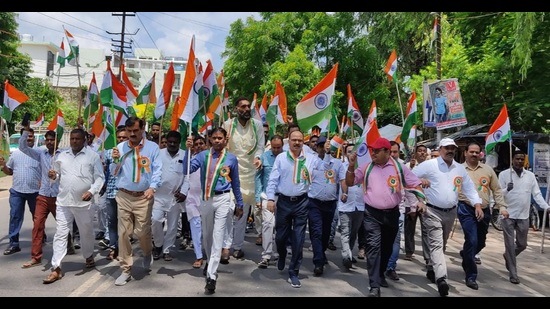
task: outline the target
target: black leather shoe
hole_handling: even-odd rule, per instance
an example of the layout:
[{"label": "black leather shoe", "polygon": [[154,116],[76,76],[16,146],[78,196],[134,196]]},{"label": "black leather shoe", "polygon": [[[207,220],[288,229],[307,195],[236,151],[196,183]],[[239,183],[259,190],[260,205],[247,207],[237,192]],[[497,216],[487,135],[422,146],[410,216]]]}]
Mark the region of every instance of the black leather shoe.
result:
[{"label": "black leather shoe", "polygon": [[433,283],[435,283],[435,274],[433,270],[428,270],[426,274],[426,277]]},{"label": "black leather shoe", "polygon": [[162,247],[155,247],[157,246],[153,247],[153,260],[159,260],[162,252]]},{"label": "black leather shoe", "polygon": [[381,287],[385,287],[385,288],[389,287],[389,285],[386,279],[385,278],[381,278],[380,281],[380,285]]},{"label": "black leather shoe", "polygon": [[353,266],[352,264],[352,260],[348,258],[344,258],[343,261],[343,266],[347,269],[349,270]]},{"label": "black leather shoe", "polygon": [[369,297],[380,297],[380,288],[370,288],[370,290],[368,296]]},{"label": "black leather shoe", "polygon": [[324,267],[322,266],[316,266],[313,271],[315,276],[319,276],[323,274],[324,270]]},{"label": "black leather shoe", "polygon": [[479,289],[478,285],[476,281],[472,279],[468,279],[466,282],[466,286],[467,286],[472,289],[477,290]]},{"label": "black leather shoe", "polygon": [[437,279],[437,285],[439,294],[443,297],[448,295],[449,287],[444,277]]},{"label": "black leather shoe", "polygon": [[215,292],[216,284],[216,280],[215,280],[208,278],[206,280],[205,290],[205,294],[214,294]]},{"label": "black leather shoe", "polygon": [[21,251],[20,247],[17,247],[14,246],[10,247],[3,252],[4,255],[10,255],[14,253],[19,252]]}]

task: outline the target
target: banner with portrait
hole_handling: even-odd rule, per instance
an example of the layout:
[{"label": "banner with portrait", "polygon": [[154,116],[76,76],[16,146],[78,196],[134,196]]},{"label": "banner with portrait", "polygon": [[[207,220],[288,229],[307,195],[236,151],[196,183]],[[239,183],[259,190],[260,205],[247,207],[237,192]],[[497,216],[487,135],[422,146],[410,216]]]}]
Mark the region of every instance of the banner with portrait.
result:
[{"label": "banner with portrait", "polygon": [[423,92],[423,118],[425,127],[435,127],[439,130],[467,125],[467,121],[459,87],[458,79],[454,78],[449,79],[430,83],[424,83]]}]

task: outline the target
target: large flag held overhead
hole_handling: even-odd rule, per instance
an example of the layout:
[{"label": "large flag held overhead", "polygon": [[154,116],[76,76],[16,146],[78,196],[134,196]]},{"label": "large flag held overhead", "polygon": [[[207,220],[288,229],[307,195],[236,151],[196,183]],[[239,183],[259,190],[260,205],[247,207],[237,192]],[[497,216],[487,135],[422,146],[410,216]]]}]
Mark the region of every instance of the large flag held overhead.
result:
[{"label": "large flag held overhead", "polygon": [[[347,116],[349,120],[353,123],[353,130],[358,132],[359,137],[362,134],[364,126],[364,121],[362,116],[358,105],[353,95],[350,84],[347,85],[348,99],[348,103]],[[352,134],[353,136],[353,131]]]},{"label": "large flag held overhead", "polygon": [[397,55],[395,49],[394,49],[390,55],[384,70],[387,75],[389,80],[392,81],[395,74],[397,70]]},{"label": "large flag held overhead", "polygon": [[56,132],[57,140],[59,141],[63,135],[65,124],[65,122],[63,114],[61,110],[62,109],[58,109],[56,114],[51,122],[47,128],[47,130],[52,130]]},{"label": "large flag held overhead", "polygon": [[497,118],[490,128],[485,140],[485,146],[486,154],[490,154],[494,149],[497,143],[504,142],[510,139],[512,134],[506,104],[504,104]]},{"label": "large flag held overhead", "polygon": [[67,61],[70,65],[75,66],[77,65],[79,56],[79,45],[78,43],[71,33],[65,29],[65,33],[67,37],[67,39],[69,43],[70,50],[69,54],[66,58]]},{"label": "large flag held overhead", "polygon": [[221,104],[221,99],[218,86],[213,67],[211,60],[207,60],[207,65],[203,75],[203,89],[205,104],[207,111],[204,119],[206,121],[203,125],[207,124],[206,129],[211,129],[213,122],[215,117],[216,111]]},{"label": "large flag held overhead", "polygon": [[126,96],[127,90],[126,86],[121,83],[116,77],[112,71],[110,65],[110,60],[107,63],[107,69],[104,76],[100,92],[100,101],[103,105],[105,107],[113,108],[127,114],[127,100]]},{"label": "large flag held overhead", "polygon": [[338,63],[336,63],[329,73],[307,94],[302,99],[296,106],[296,118],[301,129],[308,132],[313,126],[317,125],[321,128],[322,132],[327,131],[330,120],[332,116],[332,99],[334,92],[338,67]]},{"label": "large flag held overhead", "polygon": [[60,67],[61,68],[65,67],[66,59],[64,45],[64,41],[63,38],[60,46],[60,50],[59,50],[56,62],[59,63]]},{"label": "large flag held overhead", "polygon": [[165,77],[163,84],[162,90],[157,101],[155,108],[154,115],[156,119],[160,119],[165,113],[168,108],[169,104],[171,100],[172,92],[173,85],[175,81],[175,75],[173,63],[171,62]]},{"label": "large flag held overhead", "polygon": [[202,76],[198,79],[200,62],[195,56],[195,36],[193,35],[190,46],[189,54],[184,77],[183,86],[180,95],[180,100],[177,113],[180,119],[188,123],[192,123],[192,121],[199,109],[199,105],[198,94],[201,89],[197,87],[197,83],[203,84]]},{"label": "large flag held overhead", "polygon": [[20,91],[12,85],[6,80],[4,84],[4,92],[2,113],[2,117],[7,121],[11,121],[12,116],[12,112],[19,106],[28,100],[29,98],[27,95]]},{"label": "large flag held overhead", "polygon": [[368,117],[366,121],[362,136],[360,138],[356,143],[354,149],[357,153],[357,162],[356,167],[361,167],[371,161],[371,157],[370,152],[368,145],[372,145],[380,136],[377,124],[377,111],[376,102],[373,100]]},{"label": "large flag held overhead", "polygon": [[417,114],[418,114],[417,110],[416,93],[412,92],[408,102],[407,110],[406,114],[407,114],[403,127],[401,135],[401,140],[409,146],[413,146],[416,138],[416,128]]}]

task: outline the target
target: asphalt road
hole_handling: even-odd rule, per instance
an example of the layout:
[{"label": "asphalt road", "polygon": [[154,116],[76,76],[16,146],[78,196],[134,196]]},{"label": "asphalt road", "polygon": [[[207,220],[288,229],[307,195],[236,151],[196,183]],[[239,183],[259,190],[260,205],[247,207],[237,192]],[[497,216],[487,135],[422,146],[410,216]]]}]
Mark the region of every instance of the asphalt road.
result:
[{"label": "asphalt road", "polygon": [[[327,252],[329,262],[322,277],[313,277],[312,252],[308,250],[310,243],[306,235],[303,264],[300,272],[301,288],[292,288],[287,282],[287,271],[279,272],[274,264],[267,269],[259,269],[256,264],[260,259],[261,247],[254,244],[256,233],[246,234],[244,259],[231,259],[229,265],[220,265],[216,293],[212,295],[204,295],[205,280],[201,269],[195,269],[191,266],[195,258],[193,250],[174,251],[174,260],[167,262],[161,259],[154,262],[151,273],[147,273],[140,267],[142,258],[140,248],[135,244],[135,266],[133,270],[134,279],[124,286],[115,286],[114,282],[120,271],[118,262],[105,260],[106,253],[96,245],[96,268],[84,269],[84,259],[78,249],[76,255],[66,256],[62,263],[63,279],[47,286],[41,282],[49,274],[52,251],[52,241],[55,230],[55,219],[48,217],[46,232],[49,240],[44,246],[43,265],[24,270],[20,266],[30,259],[30,249],[32,222],[30,214],[27,209],[20,237],[22,251],[8,256],[0,254],[0,297],[18,297],[22,298],[43,297],[198,297],[202,298],[239,297],[366,297],[368,293],[368,278],[365,260],[359,260],[350,271],[344,269],[341,262],[339,235],[335,236],[338,250]],[[482,253],[482,263],[479,267],[479,290],[473,290],[465,286],[459,253],[464,239],[458,223],[453,236],[449,241],[447,251],[448,282],[450,286],[449,298],[466,297],[544,297],[550,295],[550,267],[549,248],[541,254],[541,232],[530,231],[528,248],[518,257],[519,277],[522,284],[514,285],[509,282],[502,255],[504,249],[501,233],[490,227],[487,246]],[[439,297],[436,285],[429,282],[425,277],[419,236],[417,236],[416,259],[412,261],[399,260],[397,271],[401,278],[398,282],[389,280],[390,288],[382,288],[382,297],[400,298],[405,297]],[[9,203],[7,190],[11,185],[9,177],[2,177],[0,183],[0,250],[5,250],[8,246]],[[550,240],[545,244],[550,247]]]}]

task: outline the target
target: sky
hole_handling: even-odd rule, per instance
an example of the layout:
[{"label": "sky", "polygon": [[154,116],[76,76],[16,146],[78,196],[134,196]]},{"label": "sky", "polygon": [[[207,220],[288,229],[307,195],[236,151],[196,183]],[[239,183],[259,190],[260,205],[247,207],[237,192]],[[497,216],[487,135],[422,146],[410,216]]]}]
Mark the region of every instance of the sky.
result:
[{"label": "sky", "polygon": [[[259,14],[252,12],[126,12],[135,16],[126,16],[125,23],[125,41],[133,40],[132,48],[150,48],[159,49],[164,56],[183,57],[187,60],[192,36],[195,35],[195,55],[203,63],[210,59],[216,72],[220,71],[225,63],[220,54],[225,50],[225,39],[229,34],[230,24],[239,19],[245,20],[250,16],[259,21]],[[18,34],[30,34],[35,42],[50,42],[59,47],[64,36],[63,26],[71,33],[82,48],[103,48],[108,54],[113,50],[119,50],[111,44],[121,45],[111,40],[120,41],[122,29],[122,12],[17,12]],[[66,38],[64,40],[66,55],[69,48]],[[105,31],[116,34],[109,34]]]}]

